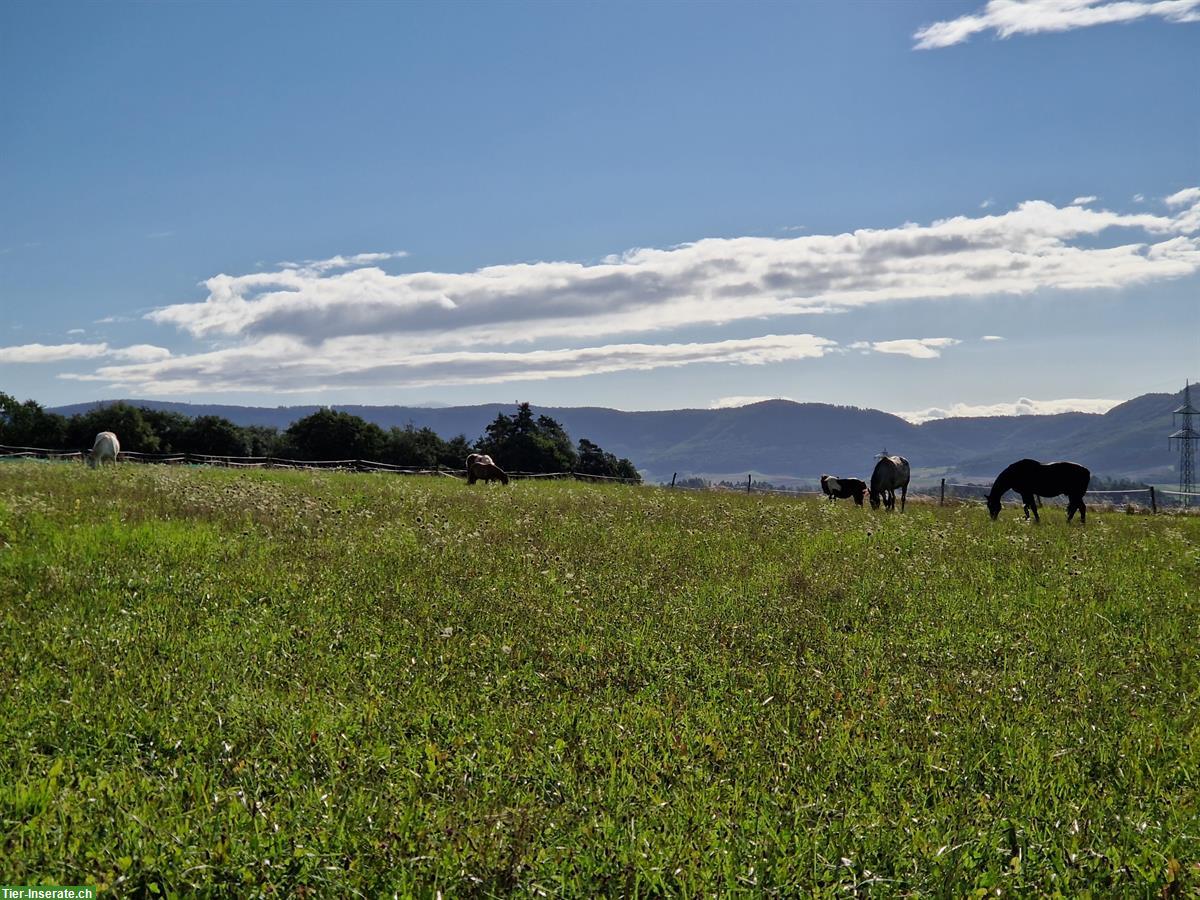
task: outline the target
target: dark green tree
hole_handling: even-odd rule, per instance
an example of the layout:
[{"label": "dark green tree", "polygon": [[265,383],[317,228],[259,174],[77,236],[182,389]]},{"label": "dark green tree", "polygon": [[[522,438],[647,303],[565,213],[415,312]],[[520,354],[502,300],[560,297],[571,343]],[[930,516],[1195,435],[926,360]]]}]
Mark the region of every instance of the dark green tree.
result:
[{"label": "dark green tree", "polygon": [[387,437],[380,427],[357,416],[344,412],[324,408],[293,423],[284,434],[282,451],[284,455],[306,460],[363,459],[378,460],[382,457],[387,444]]},{"label": "dark green tree", "polygon": [[[144,420],[158,439],[158,452],[167,453],[185,452],[190,449],[188,434],[194,419],[181,413],[167,410],[156,410],[144,407],[138,407]],[[122,437],[118,431],[118,438]]]},{"label": "dark green tree", "polygon": [[440,464],[450,468],[462,468],[465,464],[466,457],[476,451],[475,447],[469,442],[465,435],[460,434],[444,444],[439,457]]},{"label": "dark green tree", "polygon": [[282,437],[276,427],[260,425],[250,425],[241,427],[246,444],[247,456],[276,456],[281,455]]},{"label": "dark green tree", "polygon": [[95,408],[86,413],[74,415],[67,422],[66,445],[74,449],[90,450],[98,433],[104,431],[110,431],[117,435],[122,450],[149,453],[160,452],[161,442],[141,408],[124,403],[115,403]]},{"label": "dark green tree", "polygon": [[535,420],[529,403],[520,403],[515,417],[500,413],[489,425],[478,443],[479,450],[492,456],[498,465],[512,471],[543,472],[570,471],[576,462],[576,455],[569,438],[559,422],[548,416],[540,416]]},{"label": "dark green tree", "polygon": [[578,461],[575,468],[576,473],[631,479],[640,482],[640,475],[631,461],[626,458],[619,459],[613,454],[604,450],[586,438],[581,438],[578,445]]},{"label": "dark green tree", "polygon": [[67,421],[63,416],[45,411],[43,407],[31,399],[22,403],[6,393],[0,392],[0,443],[8,445],[60,449],[65,445]]},{"label": "dark green tree", "polygon": [[205,415],[188,420],[185,426],[172,442],[172,451],[229,456],[243,456],[250,455],[246,430],[239,427],[229,420],[216,415]]},{"label": "dark green tree", "polygon": [[411,423],[403,428],[393,427],[388,434],[388,445],[385,461],[398,465],[409,466],[432,467],[439,463],[444,450],[444,443],[434,431],[427,427],[416,429]]}]

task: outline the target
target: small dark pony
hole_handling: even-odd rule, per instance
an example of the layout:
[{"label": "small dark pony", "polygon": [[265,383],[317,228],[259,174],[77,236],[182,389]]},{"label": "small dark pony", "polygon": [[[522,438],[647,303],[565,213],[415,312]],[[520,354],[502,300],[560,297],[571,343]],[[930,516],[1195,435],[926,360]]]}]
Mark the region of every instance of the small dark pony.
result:
[{"label": "small dark pony", "polygon": [[867,488],[866,484],[863,480],[854,478],[839,478],[828,475],[822,475],[820,481],[822,490],[830,500],[852,498],[857,506],[862,506]]},{"label": "small dark pony", "polygon": [[468,456],[466,460],[467,483],[472,485],[481,479],[488,482],[497,480],[506,485],[509,483],[509,477],[493,460],[489,455],[476,453]]},{"label": "small dark pony", "polygon": [[1070,462],[1057,462],[1043,464],[1036,460],[1026,458],[1011,464],[998,475],[987,498],[987,506],[992,519],[997,518],[1001,508],[1001,498],[1010,489],[1021,495],[1027,520],[1032,510],[1034,521],[1039,521],[1037,498],[1064,495],[1068,497],[1067,518],[1071,522],[1075,512],[1079,511],[1082,525],[1086,520],[1086,506],[1083,499],[1090,483],[1090,471],[1084,466]]},{"label": "small dark pony", "polygon": [[881,501],[887,511],[895,511],[895,492],[898,488],[901,493],[900,508],[903,513],[905,505],[907,489],[910,479],[910,467],[907,460],[900,456],[887,456],[880,459],[876,465],[871,478],[870,489],[870,504],[873,509],[878,509]]}]

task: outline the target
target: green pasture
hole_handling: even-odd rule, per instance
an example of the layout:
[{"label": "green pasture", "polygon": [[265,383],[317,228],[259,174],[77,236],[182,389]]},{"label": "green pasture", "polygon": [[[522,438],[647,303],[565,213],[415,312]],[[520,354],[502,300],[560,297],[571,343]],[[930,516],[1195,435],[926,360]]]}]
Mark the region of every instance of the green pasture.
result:
[{"label": "green pasture", "polygon": [[1200,518],[1093,510],[1084,528],[1048,506],[1038,527],[1007,511],[993,524],[980,506],[911,504],[901,516],[821,500],[562,482],[467,486],[450,478],[121,465],[94,472],[78,465],[28,462],[0,465],[0,883],[98,884],[111,896],[686,896],[739,894],[788,896],[1188,896],[1200,892]]}]

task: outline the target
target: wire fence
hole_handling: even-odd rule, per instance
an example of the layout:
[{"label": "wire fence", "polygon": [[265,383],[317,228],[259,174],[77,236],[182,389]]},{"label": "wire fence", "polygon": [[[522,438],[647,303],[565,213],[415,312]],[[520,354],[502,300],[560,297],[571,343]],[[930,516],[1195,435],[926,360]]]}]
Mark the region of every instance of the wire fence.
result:
[{"label": "wire fence", "polygon": [[[154,453],[122,450],[119,455],[120,461],[165,465],[205,465],[229,468],[314,469],[368,473],[373,472],[412,475],[447,476],[466,479],[467,469],[442,466],[406,466],[371,460],[352,458],[329,460],[309,460],[270,456],[230,456],[187,452],[179,453]],[[43,448],[0,445],[0,459],[43,459],[63,461],[83,461],[89,456],[87,451],[72,451]],[[640,483],[638,479],[625,478],[570,471],[543,473],[515,471],[506,473],[510,479],[571,479],[590,482]]]},{"label": "wire fence", "polygon": [[[271,456],[233,456],[187,452],[177,453],[153,453],[122,450],[118,457],[123,461],[164,465],[204,465],[228,468],[313,469],[369,473],[386,473],[467,478],[467,469],[439,466],[407,466],[365,459],[308,460]],[[991,485],[952,482],[942,479],[939,487],[913,489],[907,498],[920,502],[935,502],[944,505],[947,500],[980,499],[990,491]],[[820,489],[791,489],[755,484],[752,476],[748,476],[744,487],[727,483],[718,485],[676,484],[674,476],[669,487],[676,490],[715,490],[794,497],[824,494]],[[1152,512],[1158,512],[1159,500],[1163,495],[1180,498],[1179,504],[1186,506],[1193,497],[1200,506],[1200,493],[1177,491],[1148,486],[1140,488],[1089,490],[1087,496],[1103,495],[1123,497],[1128,501],[1144,496]],[[87,451],[0,445],[0,460],[41,459],[60,461],[84,461],[89,455]],[[640,480],[570,471],[543,473],[517,471],[505,473],[512,479],[571,479],[585,482],[639,484]]]},{"label": "wire fence", "polygon": [[[957,483],[942,479],[940,484],[908,489],[906,501],[944,505],[947,501],[982,500],[991,490],[991,484]],[[1138,497],[1148,502],[1143,504],[1152,513],[1158,513],[1159,502],[1165,496],[1182,498],[1177,504],[1163,504],[1184,508],[1193,497],[1196,506],[1200,506],[1200,493],[1178,491],[1148,486],[1138,488],[1090,490],[1085,493],[1087,497],[1104,496],[1117,498],[1129,505]],[[679,490],[738,492],[787,496],[820,495],[826,493],[819,489],[801,488],[793,489],[763,486],[754,483],[750,475],[743,486],[725,482],[717,484],[675,483],[674,478],[669,487]],[[1064,505],[1066,500],[1046,498],[1050,505]],[[1022,503],[1010,501],[1003,505],[1019,507]]]},{"label": "wire fence", "polygon": [[[1200,493],[1171,490],[1152,486],[1137,488],[1128,488],[1093,490],[1089,489],[1085,496],[1110,496],[1122,498],[1130,503],[1136,498],[1145,498],[1152,512],[1157,512],[1160,498],[1164,496],[1182,498],[1181,503],[1186,506],[1192,497],[1200,501]],[[947,497],[947,488],[952,489],[950,499],[960,499],[964,496],[955,492],[962,491],[973,491],[980,492],[980,496],[985,496],[990,493],[991,486],[969,483],[956,483],[942,479],[939,497],[939,502],[944,504]]]}]

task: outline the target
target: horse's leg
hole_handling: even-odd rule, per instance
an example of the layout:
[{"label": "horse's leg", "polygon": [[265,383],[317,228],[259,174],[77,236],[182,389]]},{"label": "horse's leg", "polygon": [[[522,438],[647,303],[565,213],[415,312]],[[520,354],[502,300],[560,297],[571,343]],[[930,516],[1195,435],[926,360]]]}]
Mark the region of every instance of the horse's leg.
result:
[{"label": "horse's leg", "polygon": [[901,486],[901,512],[905,511],[904,510],[906,501],[907,485]]},{"label": "horse's leg", "polygon": [[1030,499],[1032,508],[1034,521],[1040,523],[1040,519],[1038,511],[1038,499],[1036,495],[1031,495]]}]

